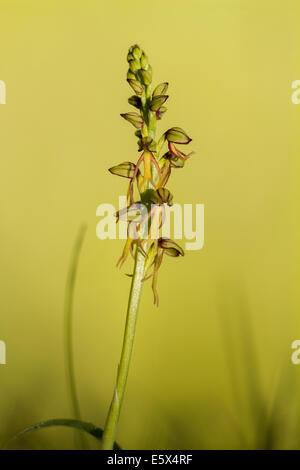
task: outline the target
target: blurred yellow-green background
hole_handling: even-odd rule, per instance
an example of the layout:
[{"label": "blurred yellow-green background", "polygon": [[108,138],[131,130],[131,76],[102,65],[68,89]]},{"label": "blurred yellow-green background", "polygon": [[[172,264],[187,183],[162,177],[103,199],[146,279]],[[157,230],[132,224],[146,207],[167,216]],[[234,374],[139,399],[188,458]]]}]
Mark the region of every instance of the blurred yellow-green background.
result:
[{"label": "blurred yellow-green background", "polygon": [[[129,111],[127,100],[131,93],[126,81],[126,49],[136,42],[145,49],[153,66],[154,82],[169,81],[168,111],[160,124],[161,133],[172,126],[182,126],[193,138],[192,146],[196,153],[183,170],[174,171],[169,186],[178,203],[205,203],[205,246],[201,251],[189,252],[180,260],[166,259],[159,278],[160,308],[154,308],[150,284],[144,286],[131,369],[117,437],[123,449],[155,449],[300,448],[300,366],[291,365],[291,342],[300,336],[298,276],[298,175],[300,106],[291,104],[291,81],[300,79],[299,10],[298,0],[176,0],[154,1],[0,0],[0,77],[7,85],[7,104],[0,106],[1,152],[0,193],[0,260],[1,309],[0,338],[7,343],[7,365],[0,365],[0,441],[30,424],[53,417],[71,417],[64,370],[63,313],[65,284],[72,248],[81,222],[89,224],[79,263],[74,310],[74,339],[78,391],[84,419],[103,426],[114,386],[121,345],[130,280],[114,267],[124,242],[96,239],[96,207],[103,202],[116,204],[119,194],[124,194],[126,181],[109,175],[107,168],[120,162],[137,159],[136,142],[131,126],[120,118],[119,113]],[[38,431],[16,442],[14,448],[73,448],[73,431],[61,429]]]}]

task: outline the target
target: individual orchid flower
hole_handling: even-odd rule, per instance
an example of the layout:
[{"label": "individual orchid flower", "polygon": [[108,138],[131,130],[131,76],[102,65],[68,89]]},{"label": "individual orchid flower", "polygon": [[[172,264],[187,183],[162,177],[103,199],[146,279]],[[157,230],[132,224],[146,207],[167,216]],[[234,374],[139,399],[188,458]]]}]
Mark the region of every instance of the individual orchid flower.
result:
[{"label": "individual orchid flower", "polygon": [[[152,288],[154,296],[154,302],[158,307],[159,301],[157,290],[158,271],[162,263],[163,258],[164,254],[171,257],[175,257],[184,256],[184,252],[180,246],[172,240],[166,237],[158,238],[157,243],[153,242],[149,250],[149,256],[145,264],[145,276],[144,281],[153,278],[152,283]],[[152,272],[150,273],[152,267]]]}]

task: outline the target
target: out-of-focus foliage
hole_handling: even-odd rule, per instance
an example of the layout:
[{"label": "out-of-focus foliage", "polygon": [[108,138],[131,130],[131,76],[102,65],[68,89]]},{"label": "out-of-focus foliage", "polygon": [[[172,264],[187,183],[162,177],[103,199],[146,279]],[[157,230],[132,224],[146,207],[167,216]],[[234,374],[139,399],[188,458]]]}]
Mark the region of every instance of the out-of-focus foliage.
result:
[{"label": "out-of-focus foliage", "polygon": [[[54,417],[71,417],[64,371],[63,326],[64,290],[71,251],[79,225],[86,221],[88,228],[80,260],[74,302],[74,335],[76,371],[82,418],[103,427],[116,376],[130,279],[114,269],[123,241],[96,239],[96,208],[102,202],[118,205],[117,193],[123,193],[123,183],[106,172],[122,155],[123,161],[136,161],[136,142],[119,116],[121,104],[127,109],[128,84],[120,85],[127,70],[123,52],[136,41],[151,53],[155,83],[170,82],[169,93],[176,96],[160,124],[161,131],[180,124],[193,136],[194,163],[172,177],[178,203],[205,203],[205,246],[200,252],[187,252],[179,271],[168,258],[160,277],[160,309],[153,308],[151,293],[145,288],[139,315],[134,353],[117,440],[123,448],[299,448],[299,368],[290,362],[291,342],[299,336],[299,231],[298,220],[299,129],[300,107],[291,103],[291,81],[300,79],[298,2],[193,0],[185,4],[178,0],[148,3],[132,0],[130,10],[126,2],[68,1],[12,0],[1,5],[1,32],[0,77],[7,85],[7,105],[0,105],[1,151],[0,192],[0,286],[0,339],[7,343],[7,365],[0,365],[0,436],[3,441],[26,426]],[[67,448],[73,445],[73,431],[62,429],[40,430],[13,443],[18,448]],[[145,19],[159,33],[150,35]]]}]

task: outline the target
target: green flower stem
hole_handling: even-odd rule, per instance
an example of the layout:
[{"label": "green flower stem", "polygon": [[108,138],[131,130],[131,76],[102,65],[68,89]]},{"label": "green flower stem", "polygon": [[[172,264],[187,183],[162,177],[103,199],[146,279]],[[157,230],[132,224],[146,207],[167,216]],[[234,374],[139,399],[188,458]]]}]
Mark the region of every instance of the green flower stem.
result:
[{"label": "green flower stem", "polygon": [[[117,427],[124,395],[129,369],[133,346],[139,302],[141,294],[144,276],[144,271],[146,258],[136,244],[135,262],[127,310],[127,315],[121,355],[117,376],[117,379],[114,393],[106,421],[102,439],[102,450],[108,450],[113,449],[115,441]],[[156,113],[153,113],[149,108],[151,97],[151,85],[149,82],[147,85],[143,84],[143,91],[141,97],[142,108],[140,111],[141,116],[144,120],[145,124],[141,130],[143,137],[150,137],[155,141],[156,121]],[[146,61],[142,68],[147,67],[147,61],[144,57]]]},{"label": "green flower stem", "polygon": [[139,302],[142,289],[144,273],[145,257],[137,246],[136,250],[134,270],[132,280],[128,304],[126,323],[123,341],[121,356],[117,375],[117,379],[114,393],[108,414],[104,430],[102,441],[102,450],[109,450],[113,449],[116,434],[116,430],[122,405],[131,358],[134,339]]}]

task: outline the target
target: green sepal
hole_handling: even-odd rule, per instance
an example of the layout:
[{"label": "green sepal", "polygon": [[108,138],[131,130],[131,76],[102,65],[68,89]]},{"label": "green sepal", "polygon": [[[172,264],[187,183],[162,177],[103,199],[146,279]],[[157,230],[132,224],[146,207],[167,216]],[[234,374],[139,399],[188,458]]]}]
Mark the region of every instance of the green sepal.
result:
[{"label": "green sepal", "polygon": [[135,59],[140,60],[141,56],[142,56],[142,52],[141,48],[137,45],[133,46],[132,47],[132,54]]},{"label": "green sepal", "polygon": [[134,57],[131,51],[129,50],[128,54],[127,55],[127,62],[129,62],[135,59],[134,58]]},{"label": "green sepal", "polygon": [[158,240],[158,243],[159,247],[163,249],[165,254],[166,254],[172,257],[184,256],[184,252],[182,248],[176,243],[172,240],[168,238],[163,237]]},{"label": "green sepal", "polygon": [[133,177],[136,166],[134,163],[130,162],[124,162],[120,164],[112,167],[108,170],[111,174],[119,176],[128,178],[132,178]]},{"label": "green sepal", "polygon": [[141,109],[142,105],[140,97],[136,95],[131,96],[128,100],[128,103],[137,108],[137,109]]},{"label": "green sepal", "polygon": [[166,92],[168,88],[169,83],[167,82],[163,82],[156,87],[153,92],[153,97],[156,96],[161,95],[165,95]]},{"label": "green sepal", "polygon": [[144,84],[146,86],[150,85],[152,81],[152,75],[150,71],[149,70],[141,69],[138,71],[138,75],[141,79],[141,80]]},{"label": "green sepal", "polygon": [[141,67],[142,69],[146,69],[147,68],[149,64],[147,54],[146,56],[145,52],[142,52],[142,54],[140,60]]},{"label": "green sepal", "polygon": [[165,132],[166,139],[170,142],[171,142],[179,144],[188,144],[192,139],[186,134],[184,130],[178,127],[174,127]]},{"label": "green sepal", "polygon": [[163,115],[167,110],[167,107],[163,106],[161,106],[156,112],[156,116],[157,120],[161,120]]},{"label": "green sepal", "polygon": [[173,196],[170,191],[166,188],[160,188],[156,190],[152,189],[148,189],[143,193],[141,195],[142,202],[146,203],[162,205],[163,204],[172,205],[173,197]]},{"label": "green sepal", "polygon": [[156,190],[156,192],[160,201],[162,201],[159,203],[163,204],[165,203],[168,205],[172,205],[173,197],[172,193],[166,188],[165,187],[161,187]]},{"label": "green sepal", "polygon": [[135,79],[130,78],[126,80],[137,95],[142,95],[143,91],[143,87],[139,81]]},{"label": "green sepal", "polygon": [[134,73],[130,71],[130,68],[127,73],[127,79],[128,79],[132,80],[130,79],[136,80],[136,77]]},{"label": "green sepal", "polygon": [[132,71],[130,72],[136,73],[140,68],[140,62],[138,60],[134,59],[135,60],[131,60],[127,63],[129,63],[129,69]]},{"label": "green sepal", "polygon": [[169,97],[168,95],[158,95],[153,97],[150,103],[150,109],[155,112],[159,110]]},{"label": "green sepal", "polygon": [[144,121],[142,117],[137,113],[125,113],[120,115],[122,117],[133,125],[135,128],[140,129],[143,127],[144,123]]}]

